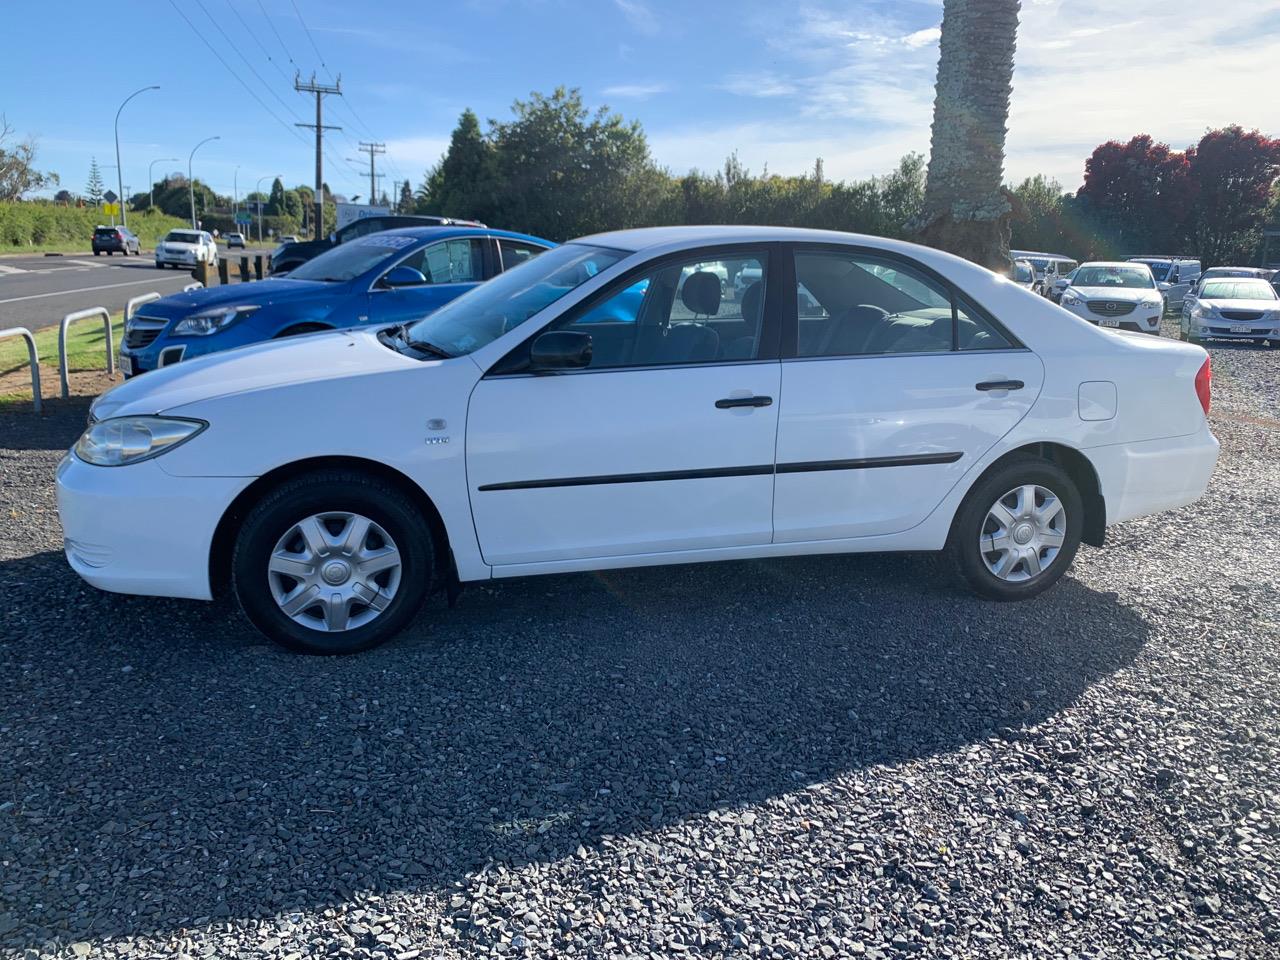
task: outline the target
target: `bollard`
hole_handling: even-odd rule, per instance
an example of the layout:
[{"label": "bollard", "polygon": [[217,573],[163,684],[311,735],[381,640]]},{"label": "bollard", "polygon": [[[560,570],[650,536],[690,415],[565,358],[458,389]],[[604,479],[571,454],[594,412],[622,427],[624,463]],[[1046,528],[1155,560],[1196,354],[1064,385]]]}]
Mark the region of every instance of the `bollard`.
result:
[{"label": "bollard", "polygon": [[220,257],[217,262],[217,269],[220,285],[226,285],[229,283],[229,264],[227,259]]},{"label": "bollard", "polygon": [[108,311],[101,307],[92,307],[66,315],[62,320],[59,330],[58,346],[59,350],[59,368],[62,399],[70,397],[66,348],[66,335],[69,324],[78,320],[99,317],[103,320],[106,334],[106,369],[109,376],[114,376],[115,371],[111,317]]},{"label": "bollard", "polygon": [[250,278],[249,273],[249,257],[246,255],[241,255],[239,262],[239,276],[240,282],[245,283],[249,282]]},{"label": "bollard", "polygon": [[263,254],[256,254],[254,260],[254,271],[256,280],[263,280]]},{"label": "bollard", "polygon": [[211,285],[212,278],[210,266],[208,263],[202,261],[196,265],[192,272],[193,278],[203,286],[207,288]]},{"label": "bollard", "polygon": [[36,414],[40,414],[42,410],[42,396],[36,344],[33,336],[27,328],[23,327],[0,330],[0,339],[12,336],[20,336],[25,340],[27,348],[31,370],[31,375],[33,399],[33,409]]}]

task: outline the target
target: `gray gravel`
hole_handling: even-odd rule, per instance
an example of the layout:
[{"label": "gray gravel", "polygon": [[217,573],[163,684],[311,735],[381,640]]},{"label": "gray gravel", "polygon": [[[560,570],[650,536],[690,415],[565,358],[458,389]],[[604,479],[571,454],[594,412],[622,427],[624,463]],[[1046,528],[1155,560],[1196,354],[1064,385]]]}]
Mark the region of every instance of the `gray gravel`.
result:
[{"label": "gray gravel", "polygon": [[63,406],[45,420],[0,413],[0,953],[5,956],[370,957],[1118,957],[1280,957],[1280,746],[1276,700],[1279,691],[1280,351],[1215,345],[1215,429],[1225,448],[1210,496],[1190,509],[1117,527],[1106,550],[1083,549],[1072,576],[1039,600],[998,607],[953,587],[930,556],[819,558],[543,578],[469,589],[455,612],[434,600],[402,641],[353,659],[309,659],[276,652],[227,607],[111,596],[84,587],[62,560],[50,473],[83,424],[84,406]]}]

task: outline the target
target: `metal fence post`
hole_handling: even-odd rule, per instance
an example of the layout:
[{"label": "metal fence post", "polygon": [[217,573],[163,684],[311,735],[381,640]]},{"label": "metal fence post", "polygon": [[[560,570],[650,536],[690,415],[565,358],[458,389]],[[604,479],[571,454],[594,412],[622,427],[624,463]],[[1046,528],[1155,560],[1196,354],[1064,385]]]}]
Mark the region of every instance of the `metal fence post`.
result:
[{"label": "metal fence post", "polygon": [[35,340],[31,332],[25,326],[0,330],[0,339],[15,336],[21,336],[25,340],[29,357],[32,384],[34,413],[40,414],[42,410],[42,395],[37,350]]},{"label": "metal fence post", "polygon": [[182,292],[188,292],[204,288],[203,284],[197,281],[184,286]]},{"label": "metal fence post", "polygon": [[78,320],[101,317],[104,323],[106,338],[106,367],[109,377],[115,374],[113,333],[110,313],[103,307],[93,307],[66,315],[60,324],[58,341],[59,353],[59,368],[62,398],[67,399],[70,395],[66,349],[66,335],[69,324]]},{"label": "metal fence post", "polygon": [[161,294],[153,291],[134,297],[127,301],[124,313],[124,320],[126,324],[132,317],[135,310],[144,304],[161,299]]}]

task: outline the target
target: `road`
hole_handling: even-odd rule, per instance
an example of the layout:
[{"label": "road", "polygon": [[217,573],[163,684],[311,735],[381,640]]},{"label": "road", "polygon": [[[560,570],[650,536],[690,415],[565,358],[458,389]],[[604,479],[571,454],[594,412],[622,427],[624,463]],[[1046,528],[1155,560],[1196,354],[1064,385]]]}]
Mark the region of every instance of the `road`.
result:
[{"label": "road", "polygon": [[[33,330],[56,324],[67,313],[94,306],[103,306],[114,312],[123,309],[128,298],[153,290],[165,294],[177,292],[193,280],[188,272],[170,269],[156,270],[151,252],[146,251],[139,257],[77,255],[49,256],[0,257],[0,329],[21,325]],[[249,248],[248,253],[269,253],[269,248]],[[235,249],[231,254],[235,259],[243,252]]]}]

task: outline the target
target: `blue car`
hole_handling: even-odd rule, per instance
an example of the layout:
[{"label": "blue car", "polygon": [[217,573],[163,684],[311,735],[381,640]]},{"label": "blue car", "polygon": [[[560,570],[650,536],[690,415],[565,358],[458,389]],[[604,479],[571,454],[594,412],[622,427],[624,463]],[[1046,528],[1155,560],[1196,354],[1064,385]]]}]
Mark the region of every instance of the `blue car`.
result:
[{"label": "blue car", "polygon": [[142,306],[127,324],[119,358],[126,377],[203,355],[275,338],[330,329],[401,322],[418,319],[487,279],[556,245],[550,241],[517,233],[471,226],[429,226],[389,230],[352,240],[320,255],[280,278],[182,292]]}]

